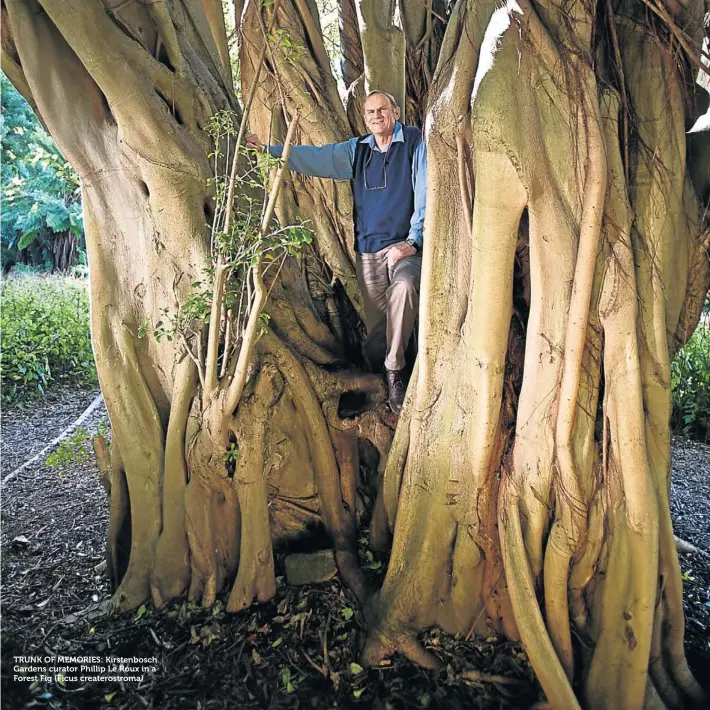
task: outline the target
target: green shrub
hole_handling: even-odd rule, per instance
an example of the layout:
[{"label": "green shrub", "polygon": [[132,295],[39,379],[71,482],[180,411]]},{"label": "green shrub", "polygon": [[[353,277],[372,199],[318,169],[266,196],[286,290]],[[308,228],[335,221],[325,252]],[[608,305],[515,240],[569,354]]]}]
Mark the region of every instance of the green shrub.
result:
[{"label": "green shrub", "polygon": [[99,435],[108,440],[110,435],[107,418],[102,418],[90,429],[86,427],[79,427],[66,438],[60,442],[56,449],[47,457],[45,464],[59,474],[60,478],[73,471],[76,467],[94,460],[94,453],[92,441],[94,435]]},{"label": "green shrub", "polygon": [[44,277],[27,275],[6,279],[2,288],[2,308],[0,319],[2,354],[1,372],[2,400],[7,403],[32,394],[41,393],[54,382],[82,386],[96,383],[97,378],[90,340],[88,286],[87,281],[61,277]]},{"label": "green shrub", "polygon": [[[80,190],[78,177],[24,100],[4,75],[0,75],[1,101],[2,114],[0,118],[0,184],[2,188],[0,221],[3,271],[7,271],[13,264],[24,261],[47,269],[53,268],[65,271],[70,268],[83,248],[83,228]],[[65,248],[55,250],[61,244]]]},{"label": "green shrub", "polygon": [[673,409],[672,422],[673,428],[688,437],[693,437],[707,442],[710,432],[710,321],[706,314],[700,324],[687,343],[676,355],[671,366],[671,382]]}]

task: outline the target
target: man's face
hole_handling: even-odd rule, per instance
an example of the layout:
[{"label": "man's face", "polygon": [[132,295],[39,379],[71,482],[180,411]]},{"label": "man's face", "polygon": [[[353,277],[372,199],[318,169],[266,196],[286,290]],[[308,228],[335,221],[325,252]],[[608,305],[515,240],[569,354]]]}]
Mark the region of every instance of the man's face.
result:
[{"label": "man's face", "polygon": [[393,108],[388,98],[381,94],[374,94],[367,99],[364,106],[364,116],[367,127],[371,134],[385,138],[393,135],[395,126],[395,121],[399,119],[400,113],[400,108]]}]

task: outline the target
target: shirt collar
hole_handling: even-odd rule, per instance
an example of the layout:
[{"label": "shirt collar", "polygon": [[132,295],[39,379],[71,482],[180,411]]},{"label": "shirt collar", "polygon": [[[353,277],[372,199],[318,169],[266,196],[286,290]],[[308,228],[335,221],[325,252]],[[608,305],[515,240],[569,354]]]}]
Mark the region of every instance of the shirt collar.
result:
[{"label": "shirt collar", "polygon": [[[398,121],[395,122],[395,127],[391,143],[398,142],[404,142],[404,138],[402,124]],[[360,140],[360,143],[368,144],[370,148],[376,148],[379,150],[376,143],[374,135],[371,134]]]}]

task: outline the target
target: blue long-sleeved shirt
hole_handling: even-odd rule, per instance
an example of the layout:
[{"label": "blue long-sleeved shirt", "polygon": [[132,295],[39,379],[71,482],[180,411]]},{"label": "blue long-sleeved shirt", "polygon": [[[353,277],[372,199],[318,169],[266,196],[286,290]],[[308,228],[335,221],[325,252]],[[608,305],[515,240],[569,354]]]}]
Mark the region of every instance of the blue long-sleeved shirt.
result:
[{"label": "blue long-sleeved shirt", "polygon": [[[345,142],[329,144],[322,146],[292,146],[287,167],[296,172],[317,177],[337,179],[352,179],[355,148],[358,142],[366,143],[375,150],[380,151],[373,134],[361,139],[353,138]],[[409,233],[407,238],[411,239],[421,248],[422,244],[426,197],[426,147],[423,139],[415,150],[412,165],[412,185],[414,193],[414,211],[411,219]],[[392,142],[404,142],[402,125],[396,121]],[[273,157],[282,157],[283,146],[265,146]]]}]

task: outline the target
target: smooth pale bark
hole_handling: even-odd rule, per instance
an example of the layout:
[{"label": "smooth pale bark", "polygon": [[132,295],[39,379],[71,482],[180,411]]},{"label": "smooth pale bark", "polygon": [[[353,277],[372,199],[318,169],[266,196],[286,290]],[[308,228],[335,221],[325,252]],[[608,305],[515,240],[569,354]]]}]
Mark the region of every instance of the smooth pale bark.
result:
[{"label": "smooth pale bark", "polygon": [[[594,8],[578,3],[561,8],[555,3],[478,3],[460,1],[450,20],[430,98],[426,129],[429,159],[429,183],[417,385],[406,408],[407,430],[397,432],[385,477],[384,500],[394,532],[392,557],[364,655],[369,664],[397,650],[424,664],[435,660],[416,644],[416,632],[434,623],[458,634],[493,629],[521,639],[553,707],[633,708],[659,700],[669,707],[703,697],[687,669],[682,650],[682,599],[668,503],[669,437],[668,337],[676,337],[681,310],[699,318],[697,279],[707,286],[707,223],[686,163],[703,156],[686,151],[680,81],[669,54],[630,13],[614,20],[627,97],[638,143],[619,145],[620,100],[618,93],[600,89],[590,61]],[[521,340],[513,295],[526,293],[525,336]],[[516,239],[518,259],[529,264],[529,284],[514,281]],[[490,518],[490,502],[497,497],[497,521]],[[524,346],[524,369],[516,371]],[[575,700],[573,680],[583,695]]]},{"label": "smooth pale bark", "polygon": [[364,61],[364,95],[375,89],[383,90],[393,95],[402,110],[402,120],[406,121],[405,106],[405,41],[403,32],[395,21],[396,0],[355,0]]},{"label": "smooth pale bark", "polygon": [[[351,221],[339,215],[331,185],[302,187],[300,200],[309,203],[317,236],[315,248],[265,270],[267,307],[274,333],[239,358],[240,343],[218,369],[210,365],[207,384],[202,370],[205,360],[214,365],[220,341],[226,345],[224,322],[211,329],[212,341],[199,331],[170,340],[151,337],[156,323],[171,318],[211,262],[208,225],[214,212],[212,146],[205,129],[216,111],[231,109],[241,118],[232,88],[221,7],[213,2],[105,5],[99,0],[84,1],[4,2],[3,64],[39,113],[82,179],[87,245],[91,272],[92,332],[99,376],[112,425],[111,447],[97,440],[101,472],[112,503],[107,542],[108,568],[115,588],[111,610],[131,609],[151,597],[158,606],[186,592],[209,607],[226,585],[232,585],[228,607],[234,610],[274,594],[272,543],[298,536],[316,521],[332,536],[340,568],[355,589],[363,588],[354,553],[356,511],[342,502],[353,493],[352,461],[344,465],[347,494],[341,488],[339,427],[358,431],[359,421],[344,422],[336,415],[339,396],[346,389],[364,394],[371,416],[384,395],[381,381],[348,366],[345,350],[359,348],[358,335],[345,334],[348,318],[356,323],[359,300],[352,259]],[[316,120],[314,111],[304,117],[301,127],[313,126],[318,140],[345,134],[347,125],[328,66],[314,3],[299,1],[289,6],[303,32],[301,62],[315,87],[328,82],[335,126]],[[225,462],[225,451],[234,442],[237,452],[232,470]],[[324,406],[334,412],[329,425],[315,415]],[[362,434],[383,446],[377,426]],[[343,206],[351,199],[349,189],[340,192]],[[232,276],[216,269],[225,287]],[[311,415],[303,417],[302,406],[308,397]],[[306,211],[292,205],[286,218]],[[263,32],[259,29],[248,41],[263,41]]]},{"label": "smooth pale bark", "polygon": [[401,26],[397,21],[398,9],[396,0],[340,0],[340,32],[343,55],[344,78],[348,87],[347,102],[347,115],[354,134],[367,134],[362,114],[365,97],[371,90],[382,90],[392,95],[401,109],[400,121],[405,122],[407,109],[406,94],[406,42]]}]

